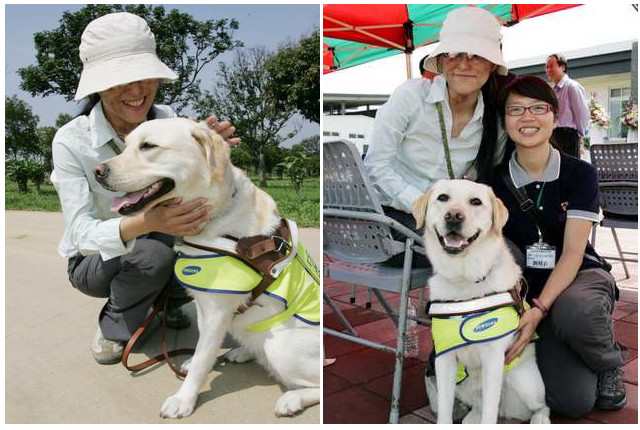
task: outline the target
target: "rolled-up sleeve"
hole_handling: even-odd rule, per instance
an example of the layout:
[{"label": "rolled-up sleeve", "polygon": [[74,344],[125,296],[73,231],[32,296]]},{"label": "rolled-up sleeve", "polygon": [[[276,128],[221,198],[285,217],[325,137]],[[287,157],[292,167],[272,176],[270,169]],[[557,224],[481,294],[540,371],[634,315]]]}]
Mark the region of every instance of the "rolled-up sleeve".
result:
[{"label": "rolled-up sleeve", "polygon": [[[66,233],[65,237],[70,243],[66,244],[77,250],[84,255],[99,253],[104,260],[114,258],[130,252],[134,245],[135,241],[123,243],[120,237],[120,223],[123,218],[115,218],[104,220],[99,219],[96,206],[81,162],[76,156],[63,142],[54,140],[52,149],[55,168],[51,178],[59,196],[65,220]],[[63,240],[58,251],[66,257],[70,256]]]},{"label": "rolled-up sleeve", "polygon": [[375,191],[386,198],[382,199],[391,202],[391,206],[412,213],[412,203],[423,192],[406,181],[395,169],[396,155],[403,140],[411,115],[417,108],[419,103],[416,99],[416,95],[411,85],[407,84],[399,87],[391,96],[385,105],[379,109],[373,125],[371,146],[365,159],[365,167]]}]

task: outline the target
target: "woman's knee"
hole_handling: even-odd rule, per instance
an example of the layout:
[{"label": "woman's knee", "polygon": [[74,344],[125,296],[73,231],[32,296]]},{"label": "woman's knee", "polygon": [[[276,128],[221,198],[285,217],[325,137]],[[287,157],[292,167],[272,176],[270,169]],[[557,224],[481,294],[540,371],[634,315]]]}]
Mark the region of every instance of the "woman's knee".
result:
[{"label": "woman's knee", "polygon": [[593,410],[596,399],[596,390],[595,385],[592,387],[582,387],[567,392],[565,386],[561,393],[551,393],[547,390],[546,402],[550,409],[555,413],[571,419],[578,419],[587,415]]},{"label": "woman's knee", "polygon": [[140,271],[145,277],[156,278],[169,278],[173,272],[176,255],[173,249],[160,241],[145,239],[138,239],[131,253],[122,257],[123,268],[126,270],[134,268]]}]

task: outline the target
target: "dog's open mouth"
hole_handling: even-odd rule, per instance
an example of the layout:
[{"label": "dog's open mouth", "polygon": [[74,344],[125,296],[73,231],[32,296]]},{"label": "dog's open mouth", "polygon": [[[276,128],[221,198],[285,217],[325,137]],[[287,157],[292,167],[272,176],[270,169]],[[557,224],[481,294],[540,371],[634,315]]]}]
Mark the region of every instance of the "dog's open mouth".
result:
[{"label": "dog's open mouth", "polygon": [[436,233],[443,249],[446,252],[453,255],[461,253],[463,251],[478,238],[480,234],[480,229],[478,232],[469,238],[465,238],[457,232],[450,232],[443,236],[441,236],[436,230]]},{"label": "dog's open mouth", "polygon": [[122,215],[127,215],[140,211],[149,202],[155,200],[171,191],[175,186],[175,182],[171,179],[165,178],[156,182],[145,188],[138,191],[128,193],[121,197],[117,197],[113,199],[111,207],[111,212],[117,212]]}]

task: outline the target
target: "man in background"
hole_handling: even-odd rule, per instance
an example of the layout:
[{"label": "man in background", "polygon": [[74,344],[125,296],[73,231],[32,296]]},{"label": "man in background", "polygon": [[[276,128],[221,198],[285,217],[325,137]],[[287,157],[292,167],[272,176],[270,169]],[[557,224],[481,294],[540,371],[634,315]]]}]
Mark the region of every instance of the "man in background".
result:
[{"label": "man in background", "polygon": [[579,158],[581,138],[587,134],[590,117],[590,113],[587,102],[587,95],[585,89],[576,81],[567,76],[568,66],[566,58],[561,54],[552,54],[547,58],[546,67],[546,73],[548,77],[554,84],[554,90],[559,103],[559,111],[556,126],[553,133],[553,138],[557,146],[565,153]]}]

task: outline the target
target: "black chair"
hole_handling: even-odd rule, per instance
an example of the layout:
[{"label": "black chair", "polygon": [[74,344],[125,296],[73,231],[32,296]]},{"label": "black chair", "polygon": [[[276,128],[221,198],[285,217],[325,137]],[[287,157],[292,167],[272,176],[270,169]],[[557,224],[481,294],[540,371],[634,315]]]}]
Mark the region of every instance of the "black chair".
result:
[{"label": "black chair", "polygon": [[[638,230],[638,158],[637,143],[615,143],[613,144],[595,144],[590,147],[591,159],[593,165],[597,170],[601,204],[603,215],[600,225],[611,229],[619,257],[611,256],[602,256],[607,259],[621,261],[627,280],[630,276],[626,262],[637,262],[637,252],[623,252],[615,229],[622,228]],[[595,248],[596,232],[595,226],[592,231],[591,243]],[[635,259],[624,257],[627,255],[636,255]]]}]

